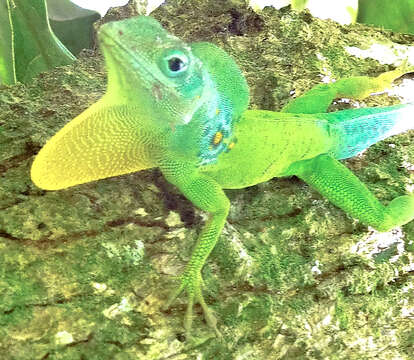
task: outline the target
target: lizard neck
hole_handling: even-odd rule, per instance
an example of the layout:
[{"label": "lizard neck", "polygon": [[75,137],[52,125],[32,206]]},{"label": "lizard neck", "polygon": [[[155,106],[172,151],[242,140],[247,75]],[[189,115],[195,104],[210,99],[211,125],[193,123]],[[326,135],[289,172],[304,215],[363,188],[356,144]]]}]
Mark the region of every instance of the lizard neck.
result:
[{"label": "lizard neck", "polygon": [[170,148],[180,156],[180,154],[187,160],[191,161],[197,166],[212,164],[217,162],[220,154],[229,150],[233,145],[234,137],[233,133],[234,124],[237,120],[234,116],[233,108],[229,100],[217,90],[212,81],[206,85],[210,87],[210,98],[202,104],[188,124],[177,126],[173,131]]},{"label": "lizard neck", "polygon": [[199,145],[199,151],[198,156],[200,165],[206,165],[216,163],[220,154],[224,152],[229,151],[234,140],[234,124],[238,120],[234,118],[234,112],[230,102],[226,97],[220,94],[216,98],[214,102],[208,104],[205,113],[201,116],[200,121],[202,132]]}]

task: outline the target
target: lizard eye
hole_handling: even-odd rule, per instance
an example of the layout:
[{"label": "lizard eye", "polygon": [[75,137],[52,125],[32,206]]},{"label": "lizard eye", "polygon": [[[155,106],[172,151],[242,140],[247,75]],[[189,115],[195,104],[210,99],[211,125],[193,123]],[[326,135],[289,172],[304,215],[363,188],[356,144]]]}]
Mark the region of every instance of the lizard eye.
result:
[{"label": "lizard eye", "polygon": [[178,57],[173,57],[168,60],[168,66],[170,71],[175,72],[182,71],[186,65],[183,60]]},{"label": "lizard eye", "polygon": [[163,57],[161,65],[161,69],[167,77],[176,77],[184,73],[188,69],[189,61],[188,56],[183,52],[177,49],[173,49],[168,51]]}]

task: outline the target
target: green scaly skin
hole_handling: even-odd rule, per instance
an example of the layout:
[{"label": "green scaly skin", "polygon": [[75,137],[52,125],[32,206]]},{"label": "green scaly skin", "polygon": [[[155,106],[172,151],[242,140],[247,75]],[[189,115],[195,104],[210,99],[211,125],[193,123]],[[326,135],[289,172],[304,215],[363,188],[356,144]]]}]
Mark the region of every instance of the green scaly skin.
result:
[{"label": "green scaly skin", "polygon": [[36,157],[31,170],[32,181],[40,188],[54,190],[104,178],[158,166],[168,181],[175,185],[196,206],[209,214],[179,287],[167,303],[167,308],[183,290],[188,294],[188,305],[185,321],[185,328],[190,336],[193,305],[198,302],[202,306],[208,323],[218,332],[215,319],[204,301],[201,290],[202,281],[201,270],[207,258],[214,247],[225,223],[230,204],[223,190],[227,188],[241,188],[266,181],[276,176],[296,175],[311,185],[336,205],[354,217],[382,232],[409,222],[414,216],[414,197],[406,195],[396,198],[387,206],[382,205],[356,177],[337,160],[352,156],[381,139],[412,128],[410,121],[413,105],[347,110],[326,114],[326,109],[334,98],[341,96],[360,99],[389,87],[394,79],[407,72],[405,64],[399,68],[374,78],[358,77],[343,79],[331,84],[318,85],[286,106],[281,112],[247,110],[249,96],[247,84],[237,65],[224,51],[210,43],[195,43],[188,45],[165,31],[158,22],[149,17],[139,17],[103,25],[98,35],[108,70],[108,85],[106,94],[96,103],[69,123],[47,142]]}]

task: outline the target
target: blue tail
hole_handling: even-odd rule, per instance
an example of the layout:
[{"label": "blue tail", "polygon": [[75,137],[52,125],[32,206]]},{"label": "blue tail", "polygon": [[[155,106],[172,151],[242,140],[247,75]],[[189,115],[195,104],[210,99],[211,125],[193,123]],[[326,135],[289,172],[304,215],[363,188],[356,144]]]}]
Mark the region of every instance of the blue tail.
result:
[{"label": "blue tail", "polygon": [[344,159],[353,157],[373,144],[388,137],[401,133],[414,128],[414,104],[405,104],[386,107],[352,109],[330,113],[326,114],[329,125],[330,134],[336,139],[334,149],[332,149],[333,154],[336,159]]}]

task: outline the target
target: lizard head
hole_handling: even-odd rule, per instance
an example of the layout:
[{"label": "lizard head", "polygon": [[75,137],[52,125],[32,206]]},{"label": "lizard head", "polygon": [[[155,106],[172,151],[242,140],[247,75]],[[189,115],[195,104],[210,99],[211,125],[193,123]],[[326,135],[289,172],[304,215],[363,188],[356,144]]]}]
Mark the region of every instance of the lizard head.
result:
[{"label": "lizard head", "polygon": [[104,54],[108,72],[108,86],[107,93],[114,97],[117,103],[132,103],[151,110],[153,119],[164,121],[168,120],[170,126],[187,124],[202,104],[210,100],[215,94],[214,86],[208,86],[211,82],[207,72],[198,58],[194,56],[189,45],[169,33],[154,19],[150,17],[140,16],[120,21],[107,23],[101,27],[98,35],[100,44]]},{"label": "lizard head", "polygon": [[210,43],[194,43],[190,46],[169,33],[154,19],[142,16],[103,25],[99,32],[99,41],[104,54],[108,73],[108,85],[106,93],[102,98],[67,124],[46,143],[34,160],[31,170],[31,176],[34,183],[42,189],[55,190],[95,180],[141,170],[156,166],[166,153],[198,164],[213,163],[219,154],[226,150],[231,139],[233,118],[237,120],[248,104],[248,89],[245,79],[236,64],[223,50]]}]

